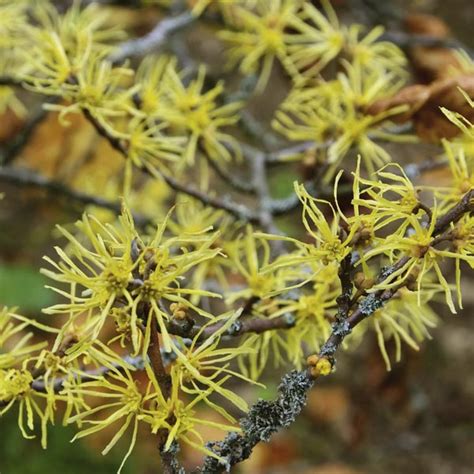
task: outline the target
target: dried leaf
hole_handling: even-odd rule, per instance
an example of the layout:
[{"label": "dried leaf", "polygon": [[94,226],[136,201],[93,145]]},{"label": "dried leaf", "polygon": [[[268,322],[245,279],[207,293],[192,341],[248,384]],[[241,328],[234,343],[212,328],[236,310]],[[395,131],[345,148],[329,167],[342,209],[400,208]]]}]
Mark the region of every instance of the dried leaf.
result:
[{"label": "dried leaf", "polygon": [[[421,81],[429,83],[437,79],[445,78],[453,75],[453,71],[461,71],[462,69],[459,59],[454,50],[450,48],[435,46],[425,46],[415,45],[409,49],[408,54],[413,65]],[[440,19],[432,15],[420,14],[411,14],[406,17],[405,22],[406,29],[409,33],[443,39],[450,37],[450,32],[448,26]]]},{"label": "dried leaf", "polygon": [[460,89],[464,91],[470,98],[474,97],[474,74],[465,74],[456,77],[438,80],[429,85],[415,85],[406,87],[392,97],[379,100],[370,105],[366,111],[370,114],[378,114],[395,106],[406,105],[408,109],[392,118],[395,122],[402,123],[412,119],[417,134],[422,140],[436,144],[442,138],[452,139],[459,134],[460,130],[444,116],[439,107],[443,107],[461,114],[469,120],[474,122],[474,110],[467,102]]}]

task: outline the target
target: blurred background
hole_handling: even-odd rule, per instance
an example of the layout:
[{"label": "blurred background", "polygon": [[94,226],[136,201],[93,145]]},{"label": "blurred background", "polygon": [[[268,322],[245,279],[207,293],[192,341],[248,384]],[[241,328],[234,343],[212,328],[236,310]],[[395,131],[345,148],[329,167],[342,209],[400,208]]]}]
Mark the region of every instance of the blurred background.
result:
[{"label": "blurred background", "polygon": [[[240,465],[234,472],[254,474],[302,473],[307,474],[426,474],[473,474],[474,468],[474,275],[465,274],[464,309],[461,316],[451,316],[443,306],[439,311],[443,321],[432,333],[434,340],[424,344],[418,354],[406,347],[403,359],[388,374],[374,339],[366,338],[361,346],[339,355],[337,372],[317,384],[310,394],[307,408],[297,422],[289,429],[276,435],[270,443],[258,445],[251,460]],[[71,223],[80,216],[84,208],[43,190],[14,186],[0,182],[0,191],[6,194],[0,205],[0,305],[21,306],[22,312],[45,321],[40,309],[55,302],[52,293],[44,288],[45,282],[39,271],[42,256],[49,253],[58,240],[53,225]],[[68,129],[59,125],[56,114],[50,113],[43,117],[16,160],[18,164],[61,180],[79,188],[93,180],[106,191],[110,170],[103,171],[104,158],[114,164],[114,154],[86,122],[74,116]],[[124,451],[118,446],[106,458],[99,454],[107,442],[108,433],[70,444],[74,431],[60,426],[50,431],[48,451],[43,451],[37,442],[23,440],[17,426],[15,413],[11,413],[0,421],[0,474],[115,473]],[[470,48],[474,48],[474,5],[472,0],[402,0],[396,1],[364,0],[334,0],[334,5],[344,20],[391,25],[395,19],[414,12],[432,14],[451,31],[452,36]],[[224,58],[222,45],[215,39],[213,25],[201,22],[184,32],[180,44],[169,44],[166,50],[184,46],[191,61],[202,61],[209,64],[211,74],[220,74]],[[252,100],[248,110],[267,131],[274,109],[287,91],[285,78],[281,71],[274,71],[271,90]],[[163,13],[155,8],[139,10],[110,6],[111,19],[134,35],[142,35],[155,25]],[[123,473],[148,474],[159,472],[159,458],[153,440],[143,436]],[[0,119],[0,146],[8,146],[25,124],[22,119],[7,111]],[[275,197],[285,196],[299,170],[289,167],[275,169],[271,181]],[[436,149],[427,146],[405,147],[400,151],[392,145],[390,151],[398,162],[421,161]],[[248,394],[250,399],[273,394],[280,374],[270,368],[265,375],[266,390],[258,389]],[[39,113],[40,105],[35,98],[26,94],[22,99],[30,111]],[[187,468],[199,464],[200,454],[185,451]],[[426,183],[437,184],[443,181],[443,171],[426,174]],[[236,85],[240,79],[234,71],[224,73],[225,83]],[[279,220],[279,226],[291,228],[293,219],[291,215]],[[222,433],[209,431],[206,436],[217,440]]]}]

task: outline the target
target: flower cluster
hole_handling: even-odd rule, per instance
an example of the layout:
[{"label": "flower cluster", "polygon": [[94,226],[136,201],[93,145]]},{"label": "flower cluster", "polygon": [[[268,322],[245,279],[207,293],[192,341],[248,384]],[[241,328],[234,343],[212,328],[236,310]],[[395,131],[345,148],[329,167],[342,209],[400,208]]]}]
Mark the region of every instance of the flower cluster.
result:
[{"label": "flower cluster", "polygon": [[[115,430],[102,453],[106,454],[124,437],[131,439],[120,470],[145,429],[156,436],[163,459],[184,443],[225,465],[229,463],[202,435],[200,425],[248,435],[245,422],[238,426],[237,418],[249,410],[248,401],[235,383],[257,384],[270,363],[309,369],[299,374],[309,386],[312,378],[332,372],[335,349],[355,347],[368,332],[376,339],[388,371],[401,357],[403,343],[416,350],[439,320],[429,303],[442,299],[453,313],[462,307],[461,278],[465,268],[474,268],[473,165],[474,125],[459,113],[443,109],[443,113],[461,131],[461,137],[441,143],[448,177],[442,186],[419,185],[408,170],[395,163],[380,142],[412,139],[391,126],[390,119],[404,111],[403,106],[370,113],[373,103],[397,93],[406,79],[406,60],[398,47],[381,39],[383,29],[341,24],[328,0],[321,0],[322,10],[303,0],[187,0],[193,15],[206,14],[226,27],[217,34],[226,45],[230,63],[246,75],[258,74],[257,91],[264,90],[277,63],[291,79],[287,98],[279,105],[272,122],[273,129],[304,148],[309,163],[303,183],[295,181],[290,199],[275,199],[266,176],[273,154],[242,144],[233,129],[252,114],[242,114],[246,102],[228,98],[247,94],[228,94],[223,82],[211,79],[202,63],[191,72],[181,67],[179,58],[151,54],[137,61],[119,61],[123,32],[111,26],[104,9],[92,4],[82,8],[78,1],[63,15],[49,2],[0,2],[0,52],[13,50],[0,60],[5,86],[0,86],[0,110],[23,111],[11,84],[53,99],[46,109],[57,112],[62,125],[86,126],[102,140],[95,156],[83,160],[82,172],[71,177],[64,195],[105,208],[86,212],[76,224],[57,227],[63,242],[45,259],[47,268],[42,270],[58,300],[43,310],[53,328],[5,308],[0,311],[0,416],[17,408],[19,429],[29,439],[39,426],[42,445],[46,447],[48,427],[58,419],[79,429],[74,439]],[[299,206],[302,218],[284,234],[276,215]],[[241,195],[240,202],[219,186],[214,191],[209,169]],[[243,164],[256,165],[245,175],[232,167]],[[354,167],[341,165],[354,151]],[[51,182],[48,189],[63,191],[62,185]],[[171,6],[168,0],[149,1],[160,6]],[[243,181],[252,173],[252,183]]]}]

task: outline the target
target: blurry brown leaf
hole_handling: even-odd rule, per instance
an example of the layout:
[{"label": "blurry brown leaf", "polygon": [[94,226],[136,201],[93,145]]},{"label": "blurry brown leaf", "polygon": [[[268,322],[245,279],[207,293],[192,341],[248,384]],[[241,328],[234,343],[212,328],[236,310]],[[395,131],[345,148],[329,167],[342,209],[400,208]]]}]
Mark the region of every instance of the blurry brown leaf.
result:
[{"label": "blurry brown leaf", "polygon": [[459,128],[449,121],[439,109],[442,106],[452,111],[458,112],[471,121],[474,120],[474,110],[467,102],[465,98],[459,89],[462,89],[470,98],[474,97],[474,74],[470,74],[434,82],[430,87],[430,94],[429,98],[423,106],[415,115],[415,126],[418,136],[422,139],[429,142],[435,142],[442,138],[452,139],[460,133]]},{"label": "blurry brown leaf", "polygon": [[460,130],[445,117],[439,107],[443,107],[461,114],[469,120],[474,122],[474,110],[468,103],[459,89],[463,90],[469,97],[474,98],[474,74],[466,74],[451,78],[438,80],[429,85],[415,85],[404,88],[392,97],[379,100],[368,106],[367,113],[376,115],[395,106],[406,105],[407,110],[391,118],[395,121],[402,124],[408,120],[413,120],[417,135],[424,141],[435,143],[442,138],[451,139],[459,134]]},{"label": "blurry brown leaf", "polygon": [[[452,48],[433,46],[427,46],[415,45],[409,49],[408,54],[413,66],[422,82],[431,82],[434,80],[452,76],[455,70],[461,71],[461,66],[457,56]],[[405,19],[405,27],[407,32],[418,35],[425,35],[434,38],[448,38],[450,34],[448,26],[440,19],[432,15],[422,14],[410,14]]]},{"label": "blurry brown leaf", "polygon": [[71,114],[67,116],[68,126],[65,126],[59,122],[57,113],[50,113],[34,132],[28,143],[16,161],[20,165],[37,171],[45,176],[70,183],[83,189],[85,184],[90,184],[92,191],[103,190],[108,179],[119,171],[123,166],[123,158],[111,148],[107,141],[98,136],[91,124],[81,114]]},{"label": "blurry brown leaf", "polygon": [[429,98],[430,94],[429,87],[424,85],[412,85],[404,88],[392,97],[385,98],[378,100],[369,106],[367,110],[369,114],[377,115],[387,110],[404,105],[406,106],[406,110],[396,115],[391,116],[392,120],[398,123],[403,123],[411,119],[416,112],[424,105]]},{"label": "blurry brown leaf", "polygon": [[418,13],[410,13],[404,19],[404,25],[407,31],[414,34],[423,35],[427,35],[439,38],[445,38],[449,36],[450,32],[449,28],[443,20],[433,15]]}]

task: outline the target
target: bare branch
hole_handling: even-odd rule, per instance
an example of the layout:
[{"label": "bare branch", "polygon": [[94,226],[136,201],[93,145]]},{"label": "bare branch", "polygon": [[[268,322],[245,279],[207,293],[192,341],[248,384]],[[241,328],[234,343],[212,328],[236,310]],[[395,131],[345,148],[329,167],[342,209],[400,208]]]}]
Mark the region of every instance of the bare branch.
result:
[{"label": "bare branch", "polygon": [[[40,123],[47,117],[48,111],[41,106],[38,110],[35,111],[20,131],[15,135],[11,141],[0,154],[0,165],[3,166],[8,164],[14,160],[28,143],[30,138],[37,128]],[[45,103],[54,103],[58,100],[55,98]]]},{"label": "bare branch", "polygon": [[[22,168],[0,168],[0,181],[6,182],[18,186],[25,186],[39,188],[57,196],[62,196],[71,201],[79,203],[83,205],[92,205],[110,210],[118,216],[121,212],[121,202],[110,201],[101,197],[84,193],[73,189],[58,181],[51,180],[32,171]],[[133,213],[135,223],[140,227],[144,227],[153,223],[153,220],[141,214]]]},{"label": "bare branch", "polygon": [[[250,222],[259,222],[259,217],[245,205],[238,203],[227,197],[217,198],[188,185],[181,183],[170,175],[162,171],[158,170],[151,171],[149,168],[141,168],[144,172],[153,177],[158,173],[169,186],[174,190],[188,195],[198,200],[204,204],[215,208],[224,210],[238,219]],[[116,137],[110,135],[106,129],[100,123],[89,111],[83,110],[84,115],[91,123],[99,134],[107,140],[114,149],[118,151],[127,159],[128,155],[127,145],[121,140]]]},{"label": "bare branch", "polygon": [[121,63],[126,59],[131,57],[145,55],[158,49],[168,38],[172,34],[180,30],[194,22],[196,17],[189,12],[185,12],[173,17],[166,18],[158,23],[147,35],[122,43],[115,52],[113,52],[109,58],[113,63]]}]

